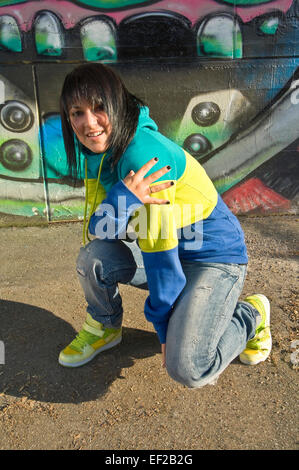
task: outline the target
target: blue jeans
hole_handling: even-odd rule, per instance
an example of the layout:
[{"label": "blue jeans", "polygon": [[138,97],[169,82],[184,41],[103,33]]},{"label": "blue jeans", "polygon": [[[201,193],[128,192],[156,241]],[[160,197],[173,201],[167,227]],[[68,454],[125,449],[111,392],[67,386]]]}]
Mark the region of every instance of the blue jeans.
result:
[{"label": "blue jeans", "polygon": [[[246,265],[182,261],[182,265],[186,278],[186,285],[175,303],[168,325],[166,344],[166,369],[173,379],[191,388],[197,388],[213,382],[232,360],[245,349],[247,341],[255,335],[257,311],[247,302],[237,302],[243,287],[246,271]],[[80,250],[77,262],[77,270],[87,303],[87,310],[95,320],[102,322],[106,327],[121,327],[123,313],[122,300],[118,290],[118,283],[131,285],[143,289],[148,289],[141,251],[135,242],[131,243],[120,241],[111,242],[95,239]]]}]

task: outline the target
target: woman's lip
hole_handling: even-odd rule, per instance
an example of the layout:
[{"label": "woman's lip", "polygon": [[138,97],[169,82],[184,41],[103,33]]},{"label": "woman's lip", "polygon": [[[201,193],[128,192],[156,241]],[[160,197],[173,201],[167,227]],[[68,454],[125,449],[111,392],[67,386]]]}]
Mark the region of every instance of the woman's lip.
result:
[{"label": "woman's lip", "polygon": [[104,132],[103,130],[99,130],[101,131],[96,131],[90,132],[86,134],[86,137],[91,138],[96,138],[101,136]]}]

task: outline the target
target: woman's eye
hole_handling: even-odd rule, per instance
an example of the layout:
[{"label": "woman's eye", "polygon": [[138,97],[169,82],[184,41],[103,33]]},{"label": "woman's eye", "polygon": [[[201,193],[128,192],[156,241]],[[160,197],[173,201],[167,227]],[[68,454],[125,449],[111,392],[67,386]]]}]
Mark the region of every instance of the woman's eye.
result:
[{"label": "woman's eye", "polygon": [[81,115],[81,111],[73,111],[75,112],[71,112],[70,114],[72,118],[75,118],[80,116]]}]

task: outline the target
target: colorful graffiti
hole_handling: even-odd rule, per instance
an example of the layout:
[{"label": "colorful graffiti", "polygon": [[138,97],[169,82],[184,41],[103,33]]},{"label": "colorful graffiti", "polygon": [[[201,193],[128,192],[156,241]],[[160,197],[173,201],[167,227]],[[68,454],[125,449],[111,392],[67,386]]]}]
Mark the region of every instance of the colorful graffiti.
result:
[{"label": "colorful graffiti", "polygon": [[75,188],[69,182],[58,110],[58,98],[64,75],[81,61],[103,61],[115,68],[127,83],[129,89],[146,101],[161,131],[191,153],[203,165],[226,202],[236,214],[260,212],[295,210],[298,202],[299,102],[299,45],[298,36],[299,0],[188,0],[184,1],[106,0],[69,1],[65,0],[0,1],[0,215],[33,217],[39,216],[48,220],[78,218],[82,217],[84,194],[82,179]]}]

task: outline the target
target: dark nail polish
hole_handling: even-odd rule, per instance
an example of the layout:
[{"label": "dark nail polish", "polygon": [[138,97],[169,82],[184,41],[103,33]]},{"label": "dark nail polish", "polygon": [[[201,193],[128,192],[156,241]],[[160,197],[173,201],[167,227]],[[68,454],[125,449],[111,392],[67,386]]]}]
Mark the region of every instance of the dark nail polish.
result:
[{"label": "dark nail polish", "polygon": [[157,161],[158,161],[158,157],[155,157],[154,160]]},{"label": "dark nail polish", "polygon": [[167,168],[169,171],[171,168],[171,166],[168,165]]},{"label": "dark nail polish", "polygon": [[170,201],[167,201],[166,204],[170,204]]},{"label": "dark nail polish", "polygon": [[174,185],[174,182],[172,180],[170,184],[173,185]]}]

